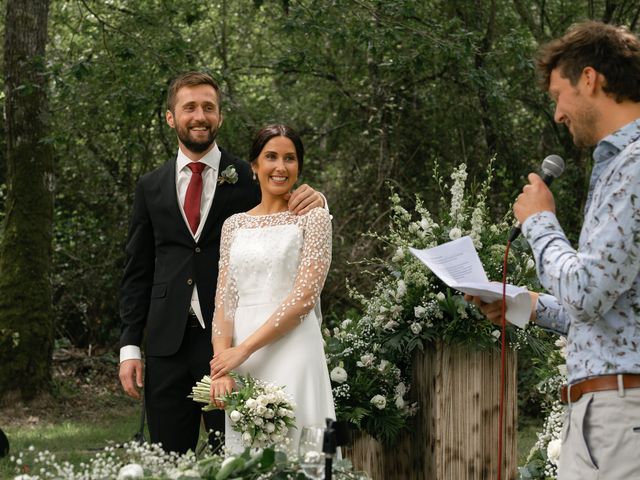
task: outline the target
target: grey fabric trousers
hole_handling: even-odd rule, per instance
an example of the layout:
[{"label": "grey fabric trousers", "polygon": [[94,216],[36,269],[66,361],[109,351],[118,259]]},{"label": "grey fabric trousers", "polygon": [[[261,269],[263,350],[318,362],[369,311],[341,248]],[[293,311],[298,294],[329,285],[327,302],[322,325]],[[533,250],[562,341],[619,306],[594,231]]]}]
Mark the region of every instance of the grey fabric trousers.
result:
[{"label": "grey fabric trousers", "polygon": [[562,438],[562,444],[558,472],[558,480],[640,480],[640,388],[599,392],[585,394],[576,402],[566,407]]}]

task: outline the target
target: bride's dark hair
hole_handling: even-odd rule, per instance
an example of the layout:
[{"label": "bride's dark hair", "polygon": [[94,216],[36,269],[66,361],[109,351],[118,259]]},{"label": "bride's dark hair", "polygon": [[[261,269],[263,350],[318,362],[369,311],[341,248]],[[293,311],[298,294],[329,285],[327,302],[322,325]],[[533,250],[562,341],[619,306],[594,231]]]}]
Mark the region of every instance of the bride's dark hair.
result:
[{"label": "bride's dark hair", "polygon": [[254,137],[250,151],[249,157],[251,163],[257,160],[258,156],[265,146],[272,138],[281,136],[289,138],[292,142],[295,148],[298,162],[298,173],[300,174],[302,171],[304,156],[304,147],[300,137],[291,127],[283,124],[274,124],[266,126],[259,131]]}]

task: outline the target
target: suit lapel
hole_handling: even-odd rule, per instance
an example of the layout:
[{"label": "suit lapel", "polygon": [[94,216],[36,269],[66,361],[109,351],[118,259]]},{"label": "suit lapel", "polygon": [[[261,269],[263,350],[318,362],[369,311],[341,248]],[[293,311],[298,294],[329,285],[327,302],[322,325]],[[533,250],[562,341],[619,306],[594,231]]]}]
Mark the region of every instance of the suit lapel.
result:
[{"label": "suit lapel", "polygon": [[[225,182],[217,185],[215,191],[211,206],[208,213],[200,238],[202,239],[204,235],[208,234],[223,213],[228,211],[228,205],[234,189],[234,185]],[[219,179],[221,173],[229,166],[233,164],[229,156],[225,152],[221,150],[221,157],[219,166],[218,177]]]},{"label": "suit lapel", "polygon": [[179,206],[179,201],[176,186],[176,157],[166,163],[162,168],[162,173],[160,179],[160,201],[164,204],[164,208],[169,212],[171,217],[176,220],[171,222],[176,225],[183,234],[193,239],[190,229],[185,221]]}]

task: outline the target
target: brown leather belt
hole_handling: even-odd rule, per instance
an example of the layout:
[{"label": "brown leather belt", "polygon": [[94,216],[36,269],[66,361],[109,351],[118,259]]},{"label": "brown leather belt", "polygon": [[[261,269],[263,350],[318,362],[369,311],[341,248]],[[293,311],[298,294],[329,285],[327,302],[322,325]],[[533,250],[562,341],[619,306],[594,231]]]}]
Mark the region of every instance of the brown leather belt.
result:
[{"label": "brown leather belt", "polygon": [[[567,394],[570,393],[570,402],[573,403],[579,400],[584,394],[592,392],[615,390],[619,389],[618,382],[618,375],[613,374],[595,377],[575,383],[568,388],[568,385],[563,385],[560,392],[561,400],[563,404],[569,403]],[[622,374],[622,384],[625,389],[634,388],[640,388],[640,374]]]}]

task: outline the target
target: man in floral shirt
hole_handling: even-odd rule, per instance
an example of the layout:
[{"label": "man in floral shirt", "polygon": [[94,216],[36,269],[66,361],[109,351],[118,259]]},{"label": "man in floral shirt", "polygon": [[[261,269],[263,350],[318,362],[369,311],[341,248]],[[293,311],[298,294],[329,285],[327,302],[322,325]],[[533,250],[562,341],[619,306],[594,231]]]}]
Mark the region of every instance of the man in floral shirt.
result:
[{"label": "man in floral shirt", "polygon": [[[562,390],[562,400],[567,406],[559,468],[559,479],[640,479],[640,41],[626,29],[595,22],[573,25],[566,35],[542,47],[537,64],[544,85],[556,104],[554,121],[566,124],[577,147],[595,146],[593,168],[578,249],[572,247],[557,220],[553,196],[539,176],[533,173],[514,206],[514,212],[533,251],[541,284],[553,295],[532,294],[534,309],[531,319],[538,325],[567,336],[567,364],[569,387]],[[499,306],[474,300],[491,321],[499,319]]]}]

